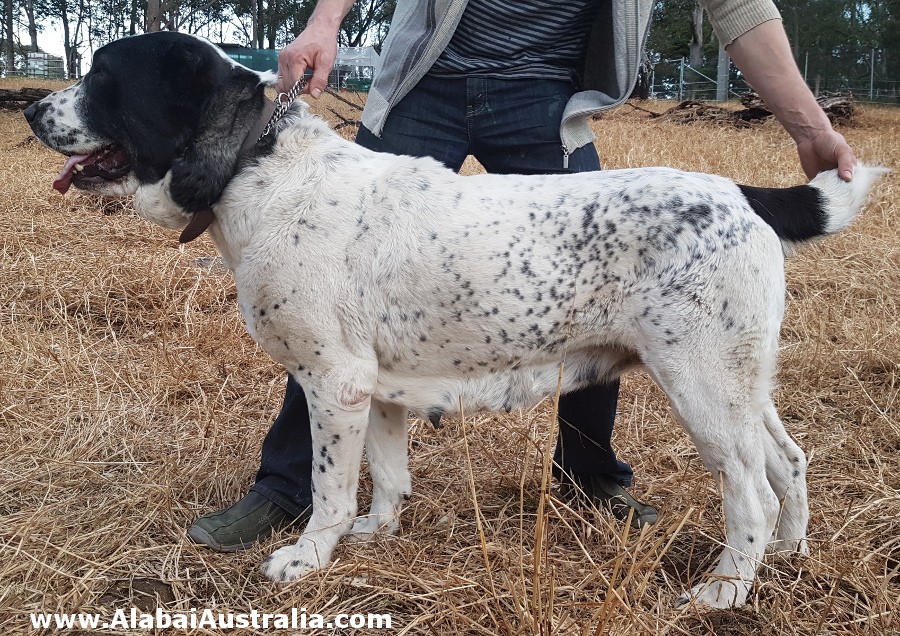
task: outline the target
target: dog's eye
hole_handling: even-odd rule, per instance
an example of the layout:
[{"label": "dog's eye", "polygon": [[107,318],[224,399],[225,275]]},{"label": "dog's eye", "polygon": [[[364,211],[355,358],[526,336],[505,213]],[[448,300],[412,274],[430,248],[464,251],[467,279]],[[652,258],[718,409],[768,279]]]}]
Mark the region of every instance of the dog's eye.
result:
[{"label": "dog's eye", "polygon": [[102,102],[106,108],[110,108],[114,107],[118,104],[121,97],[114,75],[104,68],[94,66],[84,79],[89,99]]},{"label": "dog's eye", "polygon": [[91,79],[93,83],[101,87],[105,87],[114,82],[114,76],[106,69],[102,67],[91,70]]}]

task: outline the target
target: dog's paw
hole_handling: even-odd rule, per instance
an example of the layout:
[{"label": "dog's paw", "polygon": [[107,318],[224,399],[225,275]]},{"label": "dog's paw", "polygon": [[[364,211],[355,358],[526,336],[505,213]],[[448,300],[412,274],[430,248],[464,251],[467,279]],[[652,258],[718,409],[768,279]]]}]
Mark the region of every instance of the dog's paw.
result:
[{"label": "dog's paw", "polygon": [[396,534],[399,529],[399,522],[396,517],[392,517],[385,521],[383,515],[366,515],[357,518],[347,536],[347,541],[360,542],[369,540],[376,534],[392,535]]},{"label": "dog's paw", "polygon": [[717,609],[725,609],[744,606],[749,591],[749,587],[741,582],[734,582],[726,580],[718,580],[710,583],[699,584],[677,598],[674,604],[676,608],[692,603],[705,605]]},{"label": "dog's paw", "polygon": [[781,554],[795,552],[807,557],[811,553],[807,543],[804,539],[774,539],[766,546],[766,552],[770,554],[774,553]]},{"label": "dog's paw", "polygon": [[262,562],[261,571],[268,579],[278,582],[289,582],[294,581],[307,574],[319,569],[318,561],[313,554],[312,559],[301,546],[292,545],[278,549]]}]

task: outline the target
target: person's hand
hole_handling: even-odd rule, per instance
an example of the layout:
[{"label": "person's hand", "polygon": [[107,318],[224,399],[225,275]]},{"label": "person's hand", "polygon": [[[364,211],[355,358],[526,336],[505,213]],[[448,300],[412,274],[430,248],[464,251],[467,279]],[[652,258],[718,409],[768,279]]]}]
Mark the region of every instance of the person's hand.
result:
[{"label": "person's hand", "polygon": [[837,168],[840,178],[850,182],[857,161],[852,150],[842,135],[834,131],[828,118],[817,102],[798,69],[782,21],[773,19],[761,23],[738,36],[726,48],[736,65],[796,143],[802,169],[810,180],[820,172]]},{"label": "person's hand", "polygon": [[839,176],[846,181],[851,181],[857,160],[851,148],[842,135],[830,128],[820,132],[811,137],[797,140],[797,149],[802,167],[807,177],[811,179],[820,172],[837,168]]},{"label": "person's hand", "polygon": [[334,66],[337,54],[337,45],[336,34],[327,28],[312,23],[292,42],[280,52],[278,64],[278,80],[275,90],[287,93],[304,74],[308,68],[315,69],[305,91],[317,99],[326,87],[329,74]]}]

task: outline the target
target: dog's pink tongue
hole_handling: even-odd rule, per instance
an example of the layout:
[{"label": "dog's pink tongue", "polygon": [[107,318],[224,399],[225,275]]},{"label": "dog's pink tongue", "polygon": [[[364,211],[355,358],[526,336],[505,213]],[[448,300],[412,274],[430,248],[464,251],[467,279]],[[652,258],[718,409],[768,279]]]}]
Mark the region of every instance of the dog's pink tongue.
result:
[{"label": "dog's pink tongue", "polygon": [[53,183],[53,188],[62,194],[66,193],[70,186],[74,175],[75,166],[87,159],[90,155],[74,155],[68,158],[61,172],[57,178]]}]

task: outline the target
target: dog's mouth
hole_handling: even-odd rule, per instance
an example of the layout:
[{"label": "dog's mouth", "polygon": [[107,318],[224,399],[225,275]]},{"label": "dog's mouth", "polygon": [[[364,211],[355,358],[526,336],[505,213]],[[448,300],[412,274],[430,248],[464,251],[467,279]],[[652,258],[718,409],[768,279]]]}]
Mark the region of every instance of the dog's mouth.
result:
[{"label": "dog's mouth", "polygon": [[53,184],[53,188],[62,194],[66,193],[70,186],[74,184],[77,188],[89,190],[102,183],[121,179],[131,173],[131,162],[124,150],[116,146],[106,146],[90,154],[84,155],[73,155],[68,158],[61,172]]}]

